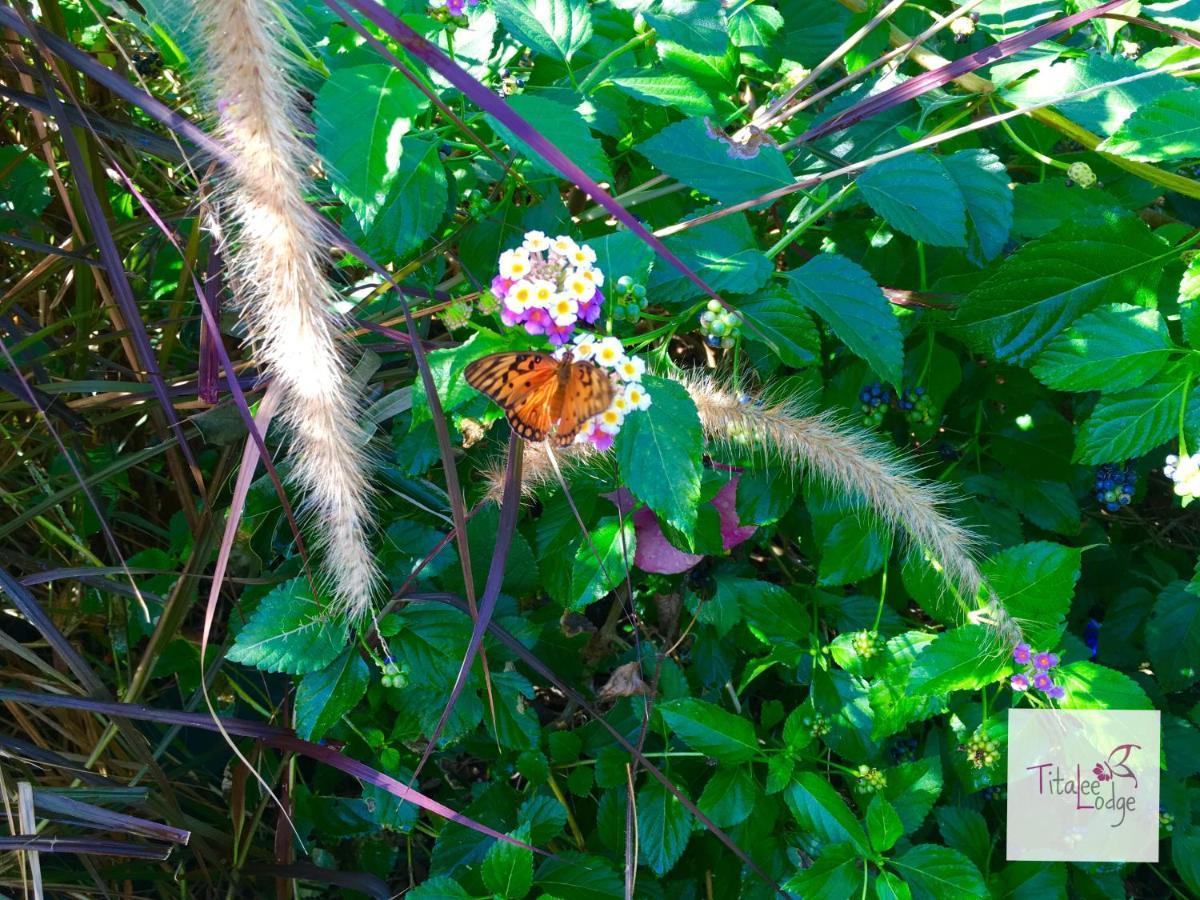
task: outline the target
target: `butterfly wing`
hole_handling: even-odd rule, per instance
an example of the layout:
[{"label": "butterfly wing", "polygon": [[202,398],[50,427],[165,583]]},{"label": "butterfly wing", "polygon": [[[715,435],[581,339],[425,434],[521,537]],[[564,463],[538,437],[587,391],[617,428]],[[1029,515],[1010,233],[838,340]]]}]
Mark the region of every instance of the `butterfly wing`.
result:
[{"label": "butterfly wing", "polygon": [[615,392],[611,377],[604,369],[588,361],[571,362],[571,370],[562,397],[560,409],[556,411],[558,422],[554,442],[559,446],[566,446],[572,443],[581,426],[588,420],[602,412],[611,405]]},{"label": "butterfly wing", "polygon": [[498,403],[505,411],[508,422],[518,436],[536,443],[544,440],[553,423],[551,408],[558,386],[557,375],[560,363],[548,354],[531,351],[515,351],[492,354],[474,361],[466,367],[465,376],[469,384]]}]

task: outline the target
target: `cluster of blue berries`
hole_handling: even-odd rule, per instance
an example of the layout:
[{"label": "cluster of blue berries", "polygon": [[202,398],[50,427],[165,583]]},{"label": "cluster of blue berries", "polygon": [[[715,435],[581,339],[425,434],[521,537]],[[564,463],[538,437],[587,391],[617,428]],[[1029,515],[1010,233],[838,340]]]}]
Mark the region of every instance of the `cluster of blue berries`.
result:
[{"label": "cluster of blue berries", "polygon": [[862,404],[863,420],[867,427],[878,427],[883,421],[886,411],[893,401],[894,397],[891,389],[877,381],[860,391],[859,398]]},{"label": "cluster of blue berries", "polygon": [[1136,482],[1136,475],[1131,462],[1127,462],[1122,466],[1115,463],[1103,464],[1097,469],[1095,479],[1095,497],[1104,509],[1110,512],[1115,511],[1131,502]]},{"label": "cluster of blue berries", "polygon": [[919,743],[916,738],[907,737],[905,738],[899,738],[894,741],[890,749],[890,755],[894,764],[901,764],[915,761]]},{"label": "cluster of blue berries", "polygon": [[406,666],[403,668],[395,662],[391,656],[387,656],[382,667],[381,684],[386,688],[402,688],[408,685],[408,674]]},{"label": "cluster of blue berries", "polygon": [[614,319],[627,321],[636,324],[640,319],[643,311],[648,303],[645,286],[636,282],[627,274],[619,278],[616,283],[617,292],[614,298],[613,313]]},{"label": "cluster of blue berries", "polygon": [[727,309],[715,299],[709,301],[706,308],[700,315],[700,330],[706,342],[710,347],[727,349],[733,346],[741,330],[742,320],[739,313]]},{"label": "cluster of blue berries", "polygon": [[932,399],[927,395],[925,387],[905,388],[897,402],[898,407],[903,411],[910,424],[917,425],[925,425],[932,424],[934,409]]}]

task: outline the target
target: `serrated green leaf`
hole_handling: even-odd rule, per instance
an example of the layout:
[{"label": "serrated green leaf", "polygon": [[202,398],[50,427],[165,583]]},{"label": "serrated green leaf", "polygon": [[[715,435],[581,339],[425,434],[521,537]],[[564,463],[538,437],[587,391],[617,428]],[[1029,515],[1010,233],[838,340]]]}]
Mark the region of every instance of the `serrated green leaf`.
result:
[{"label": "serrated green leaf", "polygon": [[566,62],[592,37],[592,22],[590,8],[584,0],[493,0],[490,6],[505,27],[522,42],[536,51]]},{"label": "serrated green leaf", "polygon": [[1177,90],[1157,96],[1149,103],[1134,110],[1113,135],[1098,145],[1097,150],[1144,162],[1151,162],[1200,157],[1200,90]]},{"label": "serrated green leaf", "polygon": [[939,756],[930,755],[909,763],[900,764],[887,771],[887,784],[882,794],[891,802],[903,825],[905,834],[911,834],[920,827],[941,794],[944,783]]},{"label": "serrated green leaf", "polygon": [[819,775],[813,772],[801,772],[796,775],[794,781],[784,793],[784,798],[802,831],[810,832],[826,844],[848,843],[861,855],[870,857],[871,850],[866,834],[861,825],[839,793]]},{"label": "serrated green leaf", "polygon": [[650,781],[636,794],[639,856],[641,862],[661,877],[672,869],[684,852],[691,834],[691,816],[676,797],[657,781]]},{"label": "serrated green leaf", "polygon": [[1100,223],[1069,222],[1004,259],[982,283],[968,294],[955,316],[952,329],[979,348],[1004,361],[1023,363],[1040,352],[1053,337],[1083,314],[1106,302],[1142,300],[1142,306],[1154,303],[1163,260],[1171,253],[1166,244],[1135,216],[1108,216]]},{"label": "serrated green leaf", "polygon": [[[489,849],[482,863],[481,872],[484,883],[492,894],[506,900],[520,900],[530,891],[533,879],[533,854],[531,850],[517,846],[507,841],[497,840]],[[530,825],[523,824],[508,835],[513,838],[527,844],[530,840]]]},{"label": "serrated green leaf", "polygon": [[1146,645],[1156,678],[1166,691],[1174,691],[1186,689],[1196,682],[1200,675],[1200,601],[1188,588],[1188,582],[1178,581],[1169,585],[1158,595],[1151,618],[1146,627]]},{"label": "serrated green leaf", "polygon": [[939,159],[929,154],[914,153],[888,159],[871,166],[859,175],[855,183],[871,207],[893,227],[919,241],[939,246],[966,247],[966,208],[960,188]]},{"label": "serrated green leaf", "polygon": [[1013,221],[1014,211],[1014,199],[1007,172],[999,158],[989,150],[960,150],[940,160],[945,170],[958,186],[965,204],[968,225],[968,247],[977,262],[990,260],[1001,252],[1007,242]]},{"label": "serrated green leaf", "polygon": [[365,694],[370,678],[369,667],[354,648],[349,648],[330,664],[321,670],[309,673],[302,678],[296,692],[296,733],[305,740],[318,740],[337,722],[355,707]]},{"label": "serrated green leaf", "polygon": [[862,883],[863,874],[862,863],[854,848],[846,844],[835,844],[824,847],[820,855],[809,868],[803,869],[782,885],[783,889],[793,895],[812,900],[842,900],[853,895]]},{"label": "serrated green leaf", "polygon": [[632,566],[636,551],[636,536],[632,521],[627,518],[622,523],[615,515],[600,520],[590,532],[590,540],[581,541],[575,552],[575,561],[571,576],[571,609],[580,611],[606,594],[624,580]]},{"label": "serrated green leaf", "polygon": [[657,709],[672,731],[694,749],[711,756],[726,764],[734,764],[751,760],[758,752],[758,744],[752,724],[745,719],[710,703],[693,698],[688,698],[661,703]]},{"label": "serrated green leaf", "polygon": [[996,682],[1008,668],[1009,660],[1003,649],[999,647],[995,636],[983,626],[971,624],[942,633],[922,649],[913,664],[909,687],[910,692],[926,695],[939,695],[953,690],[974,689]]},{"label": "serrated green leaf", "polygon": [[719,769],[708,781],[697,803],[698,808],[718,826],[724,828],[735,826],[744,821],[753,811],[758,794],[758,788],[752,775],[743,767]]},{"label": "serrated green leaf", "polygon": [[976,900],[988,896],[987,887],[979,871],[972,862],[956,850],[927,844],[920,844],[912,847],[899,856],[892,859],[891,863],[902,876],[911,889],[913,900]]},{"label": "serrated green leaf", "polygon": [[1008,613],[1021,623],[1026,638],[1036,649],[1049,649],[1056,647],[1063,630],[1081,565],[1081,550],[1048,542],[1034,542],[1006,549],[989,560],[983,569],[985,580],[1000,599]]},{"label": "serrated green leaf", "polygon": [[1053,671],[1053,678],[1065,691],[1065,697],[1058,702],[1059,706],[1065,709],[1152,709],[1153,705],[1137,682],[1120,672],[1089,661],[1076,661]]},{"label": "serrated green leaf", "polygon": [[947,846],[962,853],[981,869],[986,867],[992,846],[987,823],[982,814],[975,810],[964,806],[943,806],[935,810],[935,816],[944,841]]},{"label": "serrated green leaf", "polygon": [[891,849],[904,832],[903,824],[894,807],[881,795],[877,794],[872,797],[868,807],[865,819],[872,847],[880,854]]},{"label": "serrated green leaf", "polygon": [[826,322],[835,335],[855,354],[866,361],[883,380],[897,384],[902,381],[903,345],[898,322],[880,288],[866,271],[846,258],[832,254],[821,254],[787,275],[788,282],[796,299]]},{"label": "serrated green leaf", "polygon": [[1099,308],[1080,319],[1054,339],[1038,357],[1031,370],[1044,384],[1057,390],[1078,391],[1098,390],[1113,393],[1138,387],[1155,375],[1167,361],[1172,346],[1165,322],[1156,310],[1121,304],[1114,304]]},{"label": "serrated green leaf", "polygon": [[752,341],[763,340],[784,364],[796,368],[803,368],[815,365],[821,361],[820,337],[809,313],[784,292],[774,291],[740,304],[738,310],[750,324],[744,331],[746,338]]},{"label": "serrated green leaf", "polygon": [[445,215],[448,202],[448,186],[445,172],[439,153],[439,145],[434,141],[408,136],[401,141],[402,155],[386,198],[380,207],[365,240],[367,250],[376,250],[391,256],[400,257],[422,244],[434,231]]},{"label": "serrated green leaf", "polygon": [[[565,104],[536,93],[525,93],[508,98],[507,104],[528,121],[547,139],[561,150],[597,182],[611,182],[613,178],[608,158],[599,140],[593,136],[585,119],[578,111]],[[557,177],[557,171],[515,133],[490,115],[489,122],[511,147],[527,160],[534,171]]]},{"label": "serrated green leaf", "polygon": [[637,150],[662,172],[723,203],[738,203],[791,184],[794,180],[781,151],[776,147],[764,143],[753,158],[733,158],[728,153],[726,144],[710,136],[703,122],[696,119],[688,119],[669,126],[637,146]]},{"label": "serrated green leaf", "polygon": [[712,116],[717,111],[708,92],[687,75],[675,72],[657,72],[634,69],[612,76],[610,80],[623,92],[636,99],[657,105],[675,108],[687,116]]},{"label": "serrated green leaf", "polygon": [[838,520],[822,542],[818,583],[824,586],[852,583],[872,575],[882,567],[889,550],[889,544],[884,535],[864,516],[849,515]]},{"label": "serrated green leaf", "polygon": [[271,672],[302,674],[323,669],[341,653],[346,643],[346,624],[335,619],[312,598],[305,579],[294,579],[274,589],[263,599],[245,626],[238,634],[226,658]]},{"label": "serrated green leaf", "polygon": [[[1089,417],[1079,428],[1074,458],[1076,462],[1093,463],[1117,462],[1142,455],[1165,443],[1178,432],[1184,392],[1189,383],[1183,365],[1173,365],[1162,371],[1147,383],[1130,391],[1101,397]],[[1200,389],[1193,383],[1189,392],[1184,424],[1185,429],[1190,435],[1200,423]]]},{"label": "serrated green leaf", "polygon": [[1095,222],[1103,225],[1106,216],[1120,215],[1122,207],[1117,198],[1107,191],[1097,186],[1083,191],[1076,186],[1069,186],[1060,180],[1018,184],[1013,188],[1014,204],[1012,235],[1022,238],[1038,238],[1069,222],[1080,223]]},{"label": "serrated green leaf", "polygon": [[689,531],[695,524],[700,494],[701,459],[703,436],[695,405],[685,388],[677,381],[647,375],[643,382],[653,402],[648,410],[631,413],[626,419],[614,443],[616,457],[624,485],[672,526],[682,531]]},{"label": "serrated green leaf", "polygon": [[621,878],[604,859],[564,850],[548,858],[539,866],[535,876],[535,884],[549,895],[576,900],[611,900],[622,895],[623,884]]}]

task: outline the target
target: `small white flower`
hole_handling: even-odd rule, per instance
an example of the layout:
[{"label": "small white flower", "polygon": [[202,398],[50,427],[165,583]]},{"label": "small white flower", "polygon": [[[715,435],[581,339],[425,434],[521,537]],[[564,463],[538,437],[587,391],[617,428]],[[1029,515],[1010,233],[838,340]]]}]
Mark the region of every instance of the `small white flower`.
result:
[{"label": "small white flower", "polygon": [[571,259],[577,248],[577,246],[573,239],[565,235],[559,235],[554,238],[549,247],[553,253]]},{"label": "small white flower", "polygon": [[613,337],[605,337],[597,343],[593,357],[595,362],[603,367],[616,368],[624,358],[624,348],[619,338]]},{"label": "small white flower", "polygon": [[619,412],[623,416],[632,410],[626,398],[623,394],[617,394],[612,401],[611,408]]},{"label": "small white flower", "polygon": [[629,356],[624,359],[616,366],[616,371],[623,382],[639,382],[646,369],[645,362],[641,359],[635,356]]},{"label": "small white flower", "polygon": [[526,233],[523,241],[522,248],[530,254],[543,252],[549,248],[551,242],[543,231],[533,230]]},{"label": "small white flower", "polygon": [[651,397],[639,383],[631,383],[626,385],[623,395],[630,408],[644,411],[652,405]]},{"label": "small white flower", "polygon": [[531,261],[528,253],[520,249],[513,249],[502,253],[499,260],[499,271],[502,277],[514,281],[522,279],[531,272]]},{"label": "small white flower", "polygon": [[591,282],[597,287],[602,287],[605,281],[603,271],[597,268],[590,268],[577,270],[579,275]]},{"label": "small white flower", "polygon": [[518,314],[527,310],[533,303],[535,296],[535,288],[531,282],[524,280],[519,280],[511,286],[505,297],[505,304],[511,312]]},{"label": "small white flower", "polygon": [[594,355],[597,348],[597,341],[596,336],[588,333],[581,333],[576,335],[573,341],[573,358],[580,360],[590,360]]},{"label": "small white flower", "polygon": [[597,289],[596,284],[587,278],[579,271],[575,270],[568,273],[563,282],[563,288],[565,293],[582,303],[591,300]]},{"label": "small white flower", "polygon": [[556,325],[563,327],[576,323],[578,311],[578,302],[571,297],[562,295],[558,295],[549,308],[549,312]]},{"label": "small white flower", "polygon": [[578,245],[568,256],[572,264],[583,269],[591,269],[596,260],[596,254],[592,247],[585,245]]},{"label": "small white flower", "polygon": [[558,296],[555,286],[552,282],[544,279],[537,279],[532,282],[533,296],[530,305],[536,307],[544,309],[550,309],[554,303]]},{"label": "small white flower", "polygon": [[611,406],[597,417],[599,430],[605,433],[614,435],[619,432],[623,422],[624,416],[621,412]]}]

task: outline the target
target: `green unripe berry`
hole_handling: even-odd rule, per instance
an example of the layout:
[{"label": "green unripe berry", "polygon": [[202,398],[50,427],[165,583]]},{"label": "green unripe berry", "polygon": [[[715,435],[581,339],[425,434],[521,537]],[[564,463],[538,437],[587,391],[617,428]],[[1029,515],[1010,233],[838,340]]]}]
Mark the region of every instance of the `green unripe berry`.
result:
[{"label": "green unripe berry", "polygon": [[632,286],[631,291],[635,298],[641,299],[646,296],[646,289],[644,285],[637,283]]},{"label": "green unripe berry", "polygon": [[714,299],[707,302],[707,310],[715,314],[724,311],[723,306],[718,300]]},{"label": "green unripe berry", "polygon": [[1085,189],[1091,187],[1097,182],[1097,178],[1090,166],[1083,162],[1075,162],[1070,165],[1067,170],[1067,175],[1070,180]]},{"label": "green unripe berry", "polygon": [[622,275],[617,281],[617,289],[623,292],[630,290],[633,284],[633,281],[631,277],[627,275]]}]

